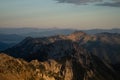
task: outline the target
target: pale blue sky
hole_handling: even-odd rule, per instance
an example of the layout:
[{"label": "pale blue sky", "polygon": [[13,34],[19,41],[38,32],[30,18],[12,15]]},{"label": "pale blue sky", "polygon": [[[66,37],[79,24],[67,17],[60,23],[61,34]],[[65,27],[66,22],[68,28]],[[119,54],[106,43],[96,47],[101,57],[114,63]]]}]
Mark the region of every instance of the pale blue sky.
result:
[{"label": "pale blue sky", "polygon": [[55,0],[0,0],[0,27],[29,27],[50,28],[54,27],[63,28],[71,28],[84,29],[101,28],[120,28],[120,7],[101,6],[94,5],[95,3],[94,4],[84,5],[80,5],[65,3],[59,3]]}]

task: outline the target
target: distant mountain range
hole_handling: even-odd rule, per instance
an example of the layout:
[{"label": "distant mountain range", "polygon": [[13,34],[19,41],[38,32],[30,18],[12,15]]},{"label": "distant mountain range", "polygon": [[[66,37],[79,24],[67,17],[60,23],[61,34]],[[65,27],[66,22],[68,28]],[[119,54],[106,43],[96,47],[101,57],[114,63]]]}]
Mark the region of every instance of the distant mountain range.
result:
[{"label": "distant mountain range", "polygon": [[[89,34],[93,34],[105,32],[114,33],[120,33],[120,28],[106,29],[90,29],[86,30],[76,29],[66,29],[52,28],[45,29],[43,28],[44,29],[38,28],[0,28],[0,34],[14,34],[26,36],[36,37],[35,33],[36,35],[36,33],[40,35],[37,35],[37,37],[44,36],[44,35],[49,36],[60,34],[69,34],[74,32],[75,31],[81,31],[85,32]],[[30,36],[33,35],[35,36]]]},{"label": "distant mountain range", "polygon": [[0,34],[0,50],[4,50],[10,47],[11,47],[16,44],[23,40],[25,37],[19,35],[13,34]]},{"label": "distant mountain range", "polygon": [[0,40],[1,42],[10,43],[17,43],[24,39],[26,37],[14,34],[0,34]]},{"label": "distant mountain range", "polygon": [[[19,43],[21,41],[25,38],[29,36],[30,37],[45,37],[57,35],[67,35],[73,33],[75,31],[82,31],[87,33],[88,34],[94,34],[106,32],[113,33],[120,33],[120,29],[98,29],[84,30],[67,29],[63,29],[51,28],[46,29],[32,28],[0,28],[0,42],[4,43],[8,45],[9,45],[10,48],[10,44],[13,44],[11,45]],[[5,48],[0,49],[1,50],[3,50],[7,48],[8,47],[7,45],[6,47],[6,48]],[[3,46],[1,43],[0,47]]]},{"label": "distant mountain range", "polygon": [[[118,33],[108,33],[108,32],[93,34],[88,34],[84,32],[80,31],[76,31],[72,33],[67,35],[60,35],[45,37],[41,37],[37,38],[29,37],[25,38],[24,40],[12,47],[5,50],[1,52],[3,54],[0,54],[1,58],[0,63],[0,77],[1,77],[6,80],[10,80],[7,78],[5,78],[9,75],[13,76],[14,74],[14,77],[8,77],[11,79],[17,80],[17,78],[22,79],[26,79],[27,76],[27,80],[55,80],[120,80],[119,74],[120,74],[120,46],[120,34]],[[7,74],[2,74],[5,73]]]},{"label": "distant mountain range", "polygon": [[8,43],[0,42],[0,50],[4,50],[13,46],[14,45],[16,44],[12,43],[14,44],[10,43],[11,44]]}]

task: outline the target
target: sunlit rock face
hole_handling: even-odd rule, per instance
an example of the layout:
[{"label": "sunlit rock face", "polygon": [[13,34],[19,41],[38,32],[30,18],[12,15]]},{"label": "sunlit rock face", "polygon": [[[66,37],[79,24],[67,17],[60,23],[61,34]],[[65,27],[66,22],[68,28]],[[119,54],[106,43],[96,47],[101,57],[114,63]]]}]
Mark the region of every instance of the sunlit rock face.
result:
[{"label": "sunlit rock face", "polygon": [[[120,35],[118,34],[103,33],[101,34],[89,35],[83,32],[79,31],[78,31],[68,35],[60,35],[49,37],[37,38],[33,38],[29,37],[24,40],[15,46],[4,51],[3,50],[4,54],[0,54],[0,78],[4,80],[10,80],[8,79],[17,80],[119,80],[120,78],[118,75],[120,73],[117,70],[118,67],[115,67],[114,64],[119,62],[119,56],[118,54],[120,49],[119,48]],[[117,58],[116,60],[112,61],[114,59],[112,58]],[[112,56],[112,53],[114,53],[114,56]],[[119,66],[119,63],[115,65]]]}]

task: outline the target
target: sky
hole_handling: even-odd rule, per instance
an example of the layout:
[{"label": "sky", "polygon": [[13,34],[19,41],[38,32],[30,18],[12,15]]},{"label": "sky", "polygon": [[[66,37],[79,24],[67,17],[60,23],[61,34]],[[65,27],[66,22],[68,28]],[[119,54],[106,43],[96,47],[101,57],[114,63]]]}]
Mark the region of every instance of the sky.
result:
[{"label": "sky", "polygon": [[82,29],[94,29],[98,28],[102,29],[119,28],[120,28],[120,0],[0,0],[0,27],[9,28],[19,28],[23,27],[42,28],[65,28]]}]

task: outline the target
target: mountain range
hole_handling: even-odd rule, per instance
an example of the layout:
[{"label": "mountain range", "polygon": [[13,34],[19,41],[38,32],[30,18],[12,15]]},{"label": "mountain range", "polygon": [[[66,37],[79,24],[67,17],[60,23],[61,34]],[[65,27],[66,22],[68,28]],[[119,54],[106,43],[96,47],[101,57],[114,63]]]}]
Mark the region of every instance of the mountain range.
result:
[{"label": "mountain range", "polygon": [[1,52],[0,57],[0,78],[4,80],[32,80],[120,80],[119,73],[120,75],[120,34],[118,33],[110,33],[106,32],[94,34],[88,34],[84,32],[80,31],[76,31],[72,33],[65,35],[60,35],[45,37],[33,38],[35,37],[28,37],[24,39],[24,40],[12,47],[5,50]]},{"label": "mountain range", "polygon": [[[57,35],[67,35],[73,33],[75,31],[82,31],[88,34],[95,34],[107,32],[110,33],[120,33],[120,29],[115,28],[113,29],[98,29],[84,30],[69,29],[65,29],[51,28],[46,29],[34,28],[0,28],[0,42],[6,44],[6,46],[1,44],[0,43],[0,51],[13,46],[14,45],[18,43],[24,39],[29,36],[32,37],[36,38],[37,37],[47,37]],[[5,46],[5,48],[1,48],[3,46]]]}]

